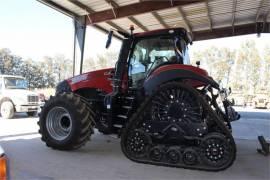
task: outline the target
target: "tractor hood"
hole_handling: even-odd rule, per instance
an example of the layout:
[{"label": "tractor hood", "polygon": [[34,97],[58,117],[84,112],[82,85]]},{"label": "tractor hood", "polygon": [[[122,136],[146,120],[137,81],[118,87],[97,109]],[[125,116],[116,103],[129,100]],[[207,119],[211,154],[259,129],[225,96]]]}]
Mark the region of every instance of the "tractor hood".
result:
[{"label": "tractor hood", "polygon": [[109,79],[111,75],[111,71],[115,70],[113,69],[115,68],[106,68],[108,69],[104,69],[95,71],[88,72],[80,75],[78,75],[66,80],[68,83],[70,87],[73,92],[79,89],[87,88],[100,89],[108,93],[112,91],[111,81]]}]

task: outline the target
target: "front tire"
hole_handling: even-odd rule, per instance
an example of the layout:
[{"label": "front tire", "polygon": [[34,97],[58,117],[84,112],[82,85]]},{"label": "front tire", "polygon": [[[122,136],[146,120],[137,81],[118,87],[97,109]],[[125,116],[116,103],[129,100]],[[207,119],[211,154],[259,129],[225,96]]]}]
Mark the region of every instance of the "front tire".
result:
[{"label": "front tire", "polygon": [[93,132],[92,125],[94,113],[89,108],[86,103],[86,102],[82,100],[80,96],[72,93],[61,93],[49,99],[44,106],[40,114],[40,118],[38,123],[40,127],[39,133],[41,134],[41,138],[46,144],[46,145],[55,149],[64,150],[68,150],[77,149],[84,145],[90,138],[91,133]]},{"label": "front tire", "polygon": [[4,101],[1,105],[1,114],[3,118],[7,119],[11,119],[14,115],[15,112],[14,107],[11,101]]}]

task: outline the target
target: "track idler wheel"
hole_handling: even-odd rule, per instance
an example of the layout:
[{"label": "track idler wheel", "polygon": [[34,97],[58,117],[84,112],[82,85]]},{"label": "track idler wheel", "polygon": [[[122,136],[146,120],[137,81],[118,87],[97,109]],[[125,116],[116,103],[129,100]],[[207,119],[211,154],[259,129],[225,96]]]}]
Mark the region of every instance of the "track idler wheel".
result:
[{"label": "track idler wheel", "polygon": [[223,167],[230,165],[233,161],[235,157],[234,152],[230,143],[227,138],[223,135],[219,133],[211,133],[204,137],[201,144],[201,149],[202,153],[201,154],[203,162],[208,165],[214,167]]},{"label": "track idler wheel", "polygon": [[176,147],[171,147],[167,150],[166,157],[167,161],[174,164],[179,162],[181,158],[181,156],[180,149]]},{"label": "track idler wheel", "polygon": [[141,130],[137,129],[138,130],[134,130],[129,137],[128,136],[126,147],[127,145],[127,152],[131,154],[135,157],[138,158],[146,156],[151,144],[151,139],[146,133]]},{"label": "track idler wheel", "polygon": [[187,148],[183,153],[183,157],[182,159],[184,164],[189,165],[194,165],[198,163],[198,155],[196,151],[192,148]]},{"label": "track idler wheel", "polygon": [[163,157],[164,151],[163,149],[165,149],[161,146],[156,146],[152,148],[151,147],[149,154],[150,159],[154,161],[161,161],[162,157]]}]

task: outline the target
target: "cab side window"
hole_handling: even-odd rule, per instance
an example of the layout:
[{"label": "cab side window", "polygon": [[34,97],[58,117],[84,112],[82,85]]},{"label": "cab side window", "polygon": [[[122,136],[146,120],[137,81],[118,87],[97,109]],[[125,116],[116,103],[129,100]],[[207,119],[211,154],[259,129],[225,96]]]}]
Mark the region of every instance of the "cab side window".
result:
[{"label": "cab side window", "polygon": [[176,58],[173,39],[169,38],[147,38],[149,39],[144,39],[140,40],[137,42],[132,55],[131,56],[129,62],[129,78],[131,79],[132,83],[132,87],[141,87],[144,79],[150,72],[160,65],[166,63],[172,63],[176,62]]}]

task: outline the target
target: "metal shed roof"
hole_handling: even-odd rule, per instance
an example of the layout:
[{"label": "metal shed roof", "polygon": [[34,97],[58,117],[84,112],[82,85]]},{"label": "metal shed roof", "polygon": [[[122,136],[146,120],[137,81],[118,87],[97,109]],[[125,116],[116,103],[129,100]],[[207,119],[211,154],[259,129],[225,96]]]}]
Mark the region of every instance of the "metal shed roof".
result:
[{"label": "metal shed roof", "polygon": [[104,31],[108,31],[111,29],[116,29],[128,32],[130,24],[135,26],[135,32],[143,32],[158,29],[177,27],[184,27],[193,34],[195,40],[199,40],[248,34],[255,33],[270,33],[270,0],[157,0],[153,1],[149,0],[37,0],[60,11],[72,17],[85,17],[87,25],[92,25]]}]

